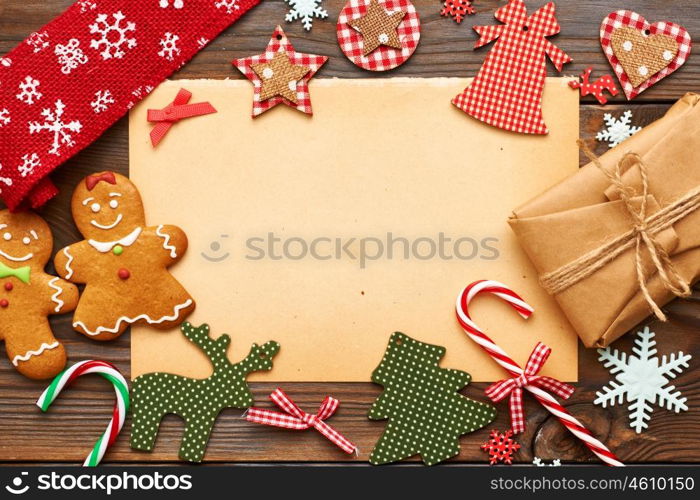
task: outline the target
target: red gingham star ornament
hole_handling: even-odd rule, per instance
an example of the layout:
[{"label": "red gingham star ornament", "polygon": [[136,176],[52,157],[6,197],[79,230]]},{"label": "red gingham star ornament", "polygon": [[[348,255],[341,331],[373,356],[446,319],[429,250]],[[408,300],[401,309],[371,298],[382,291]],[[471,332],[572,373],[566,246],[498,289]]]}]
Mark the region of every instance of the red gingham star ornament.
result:
[{"label": "red gingham star ornament", "polygon": [[[337,39],[342,52],[356,65],[361,68],[372,71],[386,71],[397,67],[410,58],[417,48],[420,38],[420,20],[415,8],[409,0],[349,0],[339,14],[337,25]],[[405,13],[395,31],[402,48],[397,48],[382,44],[364,56],[365,42],[362,33],[351,25],[367,15],[371,2],[376,2],[384,11],[390,14],[400,11]],[[382,38],[388,42],[392,39],[391,33]]]},{"label": "red gingham star ornament", "polygon": [[543,120],[541,104],[546,76],[546,57],[550,58],[557,70],[561,72],[563,64],[573,61],[568,55],[549,41],[546,37],[559,33],[560,28],[555,15],[555,4],[550,2],[528,16],[524,0],[511,0],[508,4],[498,9],[493,16],[504,24],[485,26],[474,26],[474,30],[481,36],[474,48],[478,48],[498,39],[472,83],[452,100],[453,104],[476,119],[499,128],[519,133],[534,134],[547,134],[548,130]]},{"label": "red gingham star ornament", "polygon": [[[277,26],[264,52],[260,54],[235,60],[231,63],[242,72],[254,85],[252,118],[258,116],[278,104],[283,103],[304,113],[313,115],[308,85],[309,81],[329,58],[325,56],[300,53],[296,51],[280,26]],[[266,99],[262,99],[263,80],[267,76],[261,71],[262,77],[253,69],[265,63],[272,63],[279,52],[283,52],[289,59],[289,63],[294,66],[308,68],[307,72],[297,81],[289,81],[290,89],[296,93],[296,104],[282,95],[274,95]]]},{"label": "red gingham star ornament", "polygon": [[[674,72],[684,64],[690,54],[692,46],[691,37],[683,27],[669,22],[658,22],[651,24],[646,21],[644,17],[635,12],[626,10],[619,10],[608,15],[602,22],[600,32],[601,46],[620,82],[623,90],[629,101],[662,79]],[[636,87],[631,80],[619,58],[615,53],[612,41],[614,32],[621,29],[630,29],[639,33],[634,44],[631,39],[623,43],[623,51],[627,51],[631,54],[638,50],[645,52],[649,49],[653,50],[655,44],[654,38],[660,35],[674,40],[678,46],[675,54],[664,54],[664,58],[668,63],[665,67],[653,74],[643,74],[647,78]],[[642,67],[628,68],[639,71]],[[649,46],[643,47],[646,42]]]}]

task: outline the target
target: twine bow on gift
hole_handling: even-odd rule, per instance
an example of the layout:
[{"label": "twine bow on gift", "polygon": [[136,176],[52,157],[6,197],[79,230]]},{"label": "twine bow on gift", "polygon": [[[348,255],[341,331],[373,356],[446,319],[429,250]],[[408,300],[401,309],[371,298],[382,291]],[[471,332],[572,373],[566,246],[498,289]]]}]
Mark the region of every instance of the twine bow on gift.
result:
[{"label": "twine bow on gift", "polygon": [[296,430],[304,430],[313,427],[328,439],[348,454],[357,453],[357,447],[334,429],[324,422],[335,413],[339,405],[339,401],[329,396],[322,402],[316,415],[307,413],[300,409],[279,387],[268,397],[287,414],[253,407],[246,412],[245,419],[250,422]]},{"label": "twine bow on gift", "polygon": [[[668,228],[700,207],[700,185],[696,187],[678,199],[651,215],[647,214],[649,188],[647,167],[639,155],[632,153],[625,154],[617,163],[612,172],[607,171],[602,165],[599,159],[582,140],[579,145],[584,153],[610,181],[617,192],[633,222],[631,227],[628,231],[556,270],[540,276],[541,285],[551,294],[557,294],[596,272],[628,249],[635,247],[635,267],[639,287],[645,299],[658,319],[665,322],[667,318],[649,292],[643,260],[643,252],[645,248],[664,287],[676,296],[683,297],[690,295],[690,286],[680,275],[675,268],[667,252],[655,237],[660,232]],[[622,177],[626,167],[629,163],[638,165],[642,184],[642,194],[639,200],[633,188],[624,184]]]},{"label": "twine bow on gift", "polygon": [[508,370],[513,378],[501,380],[488,387],[485,392],[488,397],[496,403],[510,396],[509,404],[510,408],[512,429],[515,434],[525,432],[525,416],[523,404],[523,388],[527,386],[534,386],[554,393],[564,399],[568,399],[575,390],[573,386],[550,377],[537,375],[551,354],[551,349],[540,341],[532,351],[522,373]]},{"label": "twine bow on gift", "polygon": [[182,119],[209,114],[218,112],[209,102],[203,102],[188,104],[193,94],[185,89],[180,89],[173,102],[169,104],[163,109],[148,109],[147,120],[156,124],[150,133],[151,142],[154,148],[164,138],[174,123],[178,122]]}]

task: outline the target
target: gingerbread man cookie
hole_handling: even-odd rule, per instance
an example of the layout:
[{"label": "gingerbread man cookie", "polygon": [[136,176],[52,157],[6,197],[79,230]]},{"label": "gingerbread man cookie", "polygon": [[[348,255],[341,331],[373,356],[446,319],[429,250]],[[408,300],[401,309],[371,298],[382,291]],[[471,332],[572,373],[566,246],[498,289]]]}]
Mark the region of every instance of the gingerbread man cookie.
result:
[{"label": "gingerbread man cookie", "polygon": [[129,325],[137,323],[150,325],[157,328],[168,328],[180,324],[195,308],[195,301],[167,269],[181,258],[187,249],[187,237],[179,227],[167,225],[146,227],[143,204],[139,192],[128,178],[112,172],[103,172],[88,177],[78,185],[73,194],[71,205],[72,214],[78,229],[86,239],[62,249],[56,255],[54,261],[57,272],[68,281],[87,284],[74,313],[73,328],[94,340],[110,340],[120,336]]},{"label": "gingerbread man cookie", "polygon": [[12,213],[3,209],[0,213],[0,340],[4,340],[8,358],[20,373],[32,379],[44,379],[53,377],[66,366],[66,353],[64,347],[54,336],[49,325],[48,316],[73,311],[78,303],[78,290],[76,286],[57,277],[45,273],[44,268],[51,255],[53,244],[53,238],[47,223],[35,213]]}]

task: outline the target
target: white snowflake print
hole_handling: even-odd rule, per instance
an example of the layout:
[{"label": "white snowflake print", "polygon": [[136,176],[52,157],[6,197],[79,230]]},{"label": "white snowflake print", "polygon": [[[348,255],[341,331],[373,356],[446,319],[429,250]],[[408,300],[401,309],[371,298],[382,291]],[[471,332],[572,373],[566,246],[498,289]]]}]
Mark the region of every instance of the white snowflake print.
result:
[{"label": "white snowflake print", "polygon": [[225,9],[226,13],[230,14],[239,9],[238,0],[219,0],[215,2],[215,6],[219,9]]},{"label": "white snowflake print", "polygon": [[606,128],[602,130],[595,136],[598,141],[608,141],[610,149],[611,148],[616,146],[642,129],[640,127],[631,125],[632,114],[632,110],[628,110],[623,113],[619,120],[614,118],[612,115],[608,113],[604,114],[604,120],[606,124]]},{"label": "white snowflake print", "polygon": [[532,460],[533,465],[537,466],[538,467],[551,466],[556,467],[561,466],[561,460],[559,459],[555,459],[549,464],[545,463],[542,459],[538,457],[534,457],[533,462]]},{"label": "white snowflake print", "polygon": [[0,110],[0,128],[11,123],[10,113],[8,109],[6,108],[5,108]]},{"label": "white snowflake print", "polygon": [[22,156],[23,163],[16,168],[22,177],[25,177],[33,172],[36,167],[41,166],[41,162],[39,156],[35,153],[27,153]]},{"label": "white snowflake print", "polygon": [[203,48],[208,44],[210,40],[208,38],[204,37],[201,37],[196,40],[196,41],[198,48],[202,49]]},{"label": "white snowflake print", "polygon": [[12,65],[12,61],[10,58],[4,57],[0,57],[0,65],[4,67],[11,67]]},{"label": "white snowflake print", "polygon": [[595,403],[603,406],[620,404],[625,400],[628,404],[630,425],[639,434],[646,428],[651,417],[653,403],[676,412],[687,411],[686,398],[681,396],[680,390],[673,392],[674,386],[666,386],[670,378],[674,378],[686,368],[691,357],[681,352],[662,356],[660,360],[655,355],[657,351],[653,333],[647,327],[638,333],[638,337],[635,341],[636,347],[632,348],[634,355],[627,357],[626,353],[621,353],[616,349],[612,352],[610,348],[598,349],[599,359],[616,379],[596,393]]},{"label": "white snowflake print", "polygon": [[79,46],[80,44],[78,39],[73,38],[69,40],[66,45],[56,44],[54,51],[55,55],[58,57],[58,61],[61,66],[62,73],[69,74],[80,65],[88,63],[88,58]]},{"label": "white snowflake print", "polygon": [[158,55],[172,62],[181,52],[180,48],[176,45],[179,40],[179,36],[169,32],[166,32],[159,42],[162,48],[158,53]]},{"label": "white snowflake print", "polygon": [[[6,185],[7,186],[12,186],[13,182],[11,178],[0,176],[0,183],[2,183]],[[0,163],[0,171],[1,171],[3,167],[2,163]],[[2,193],[2,189],[0,189],[0,193]]]},{"label": "white snowflake print", "polygon": [[49,47],[50,43],[48,42],[49,37],[48,33],[44,32],[32,32],[26,40],[26,43],[32,47],[34,53],[38,53],[45,49]]},{"label": "white snowflake print", "polygon": [[20,92],[16,95],[17,99],[29,105],[33,104],[43,96],[43,94],[37,90],[41,82],[28,75],[23,82],[20,82],[19,87]]},{"label": "white snowflake print", "polygon": [[312,22],[314,17],[322,19],[328,17],[328,12],[320,7],[321,0],[285,0],[291,7],[291,8],[284,18],[288,22],[292,22],[298,19],[300,19],[305,30],[311,30],[312,26]]},{"label": "white snowflake print", "polygon": [[124,57],[125,53],[125,49],[132,49],[138,45],[136,39],[131,37],[136,29],[135,23],[130,21],[123,23],[125,16],[121,11],[111,14],[113,20],[111,25],[107,14],[99,14],[96,18],[95,23],[90,25],[90,33],[99,34],[101,38],[92,40],[90,44],[91,48],[99,50],[103,45],[104,48],[100,54],[104,60],[115,58],[120,59]]},{"label": "white snowflake print", "polygon": [[85,13],[91,10],[95,10],[97,6],[95,2],[91,0],[78,0],[77,4],[80,8],[80,13]]},{"label": "white snowflake print", "polygon": [[98,90],[95,94],[94,100],[90,102],[90,105],[96,114],[102,113],[108,109],[109,105],[115,102],[110,90]]},{"label": "white snowflake print", "polygon": [[[176,9],[182,9],[184,6],[184,1],[182,0],[172,0],[172,6]],[[165,9],[166,8],[170,5],[171,0],[159,0],[159,5],[160,7]]]},{"label": "white snowflake print", "polygon": [[65,109],[63,102],[60,99],[55,102],[55,108],[52,110],[48,108],[43,109],[41,114],[44,118],[44,123],[34,122],[29,122],[29,128],[30,134],[45,132],[53,133],[53,141],[48,153],[61,156],[61,146],[73,147],[75,143],[71,134],[80,132],[82,128],[81,122],[76,120],[65,122],[63,116]]}]

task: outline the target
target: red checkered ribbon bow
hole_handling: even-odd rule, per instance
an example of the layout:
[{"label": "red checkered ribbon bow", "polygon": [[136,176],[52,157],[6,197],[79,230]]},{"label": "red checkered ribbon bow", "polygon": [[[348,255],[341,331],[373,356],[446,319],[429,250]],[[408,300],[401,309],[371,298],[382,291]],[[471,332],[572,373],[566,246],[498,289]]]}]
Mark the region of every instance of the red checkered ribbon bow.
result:
[{"label": "red checkered ribbon bow", "polygon": [[180,89],[174,101],[161,110],[155,109],[148,109],[147,120],[156,124],[150,133],[151,142],[154,148],[163,139],[174,123],[182,119],[214,113],[218,111],[208,102],[203,102],[188,104],[193,94],[185,89]]},{"label": "red checkered ribbon bow", "polygon": [[286,412],[286,414],[274,411],[256,408],[250,408],[245,417],[247,421],[273,426],[297,430],[303,430],[313,427],[348,454],[355,452],[357,447],[323,421],[335,413],[339,405],[339,401],[329,396],[322,402],[316,415],[309,414],[300,409],[279,387],[270,395],[270,399],[279,407]]},{"label": "red checkered ribbon bow", "polygon": [[509,370],[513,378],[501,380],[493,384],[486,389],[486,394],[493,402],[499,402],[510,395],[510,406],[512,430],[516,434],[525,431],[525,417],[523,403],[523,386],[535,386],[552,392],[564,399],[568,399],[574,391],[574,387],[550,377],[537,375],[547,360],[551,352],[551,348],[539,341],[530,355],[522,374]]}]

